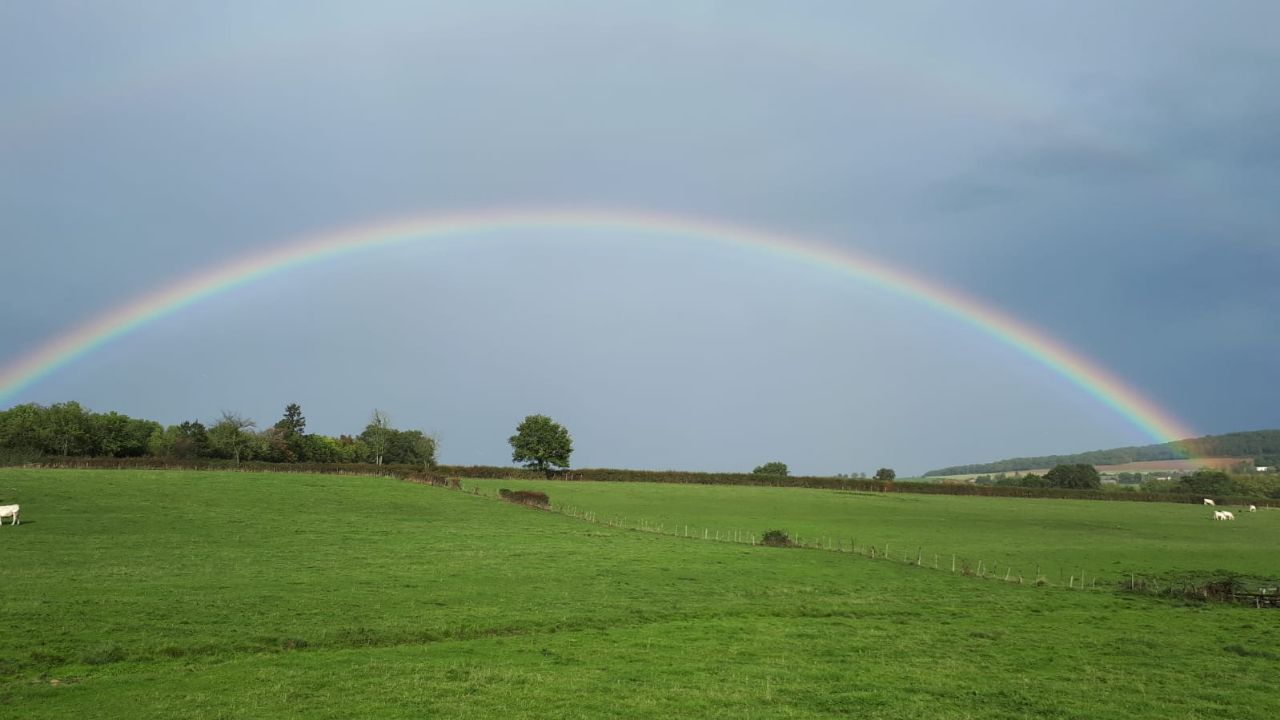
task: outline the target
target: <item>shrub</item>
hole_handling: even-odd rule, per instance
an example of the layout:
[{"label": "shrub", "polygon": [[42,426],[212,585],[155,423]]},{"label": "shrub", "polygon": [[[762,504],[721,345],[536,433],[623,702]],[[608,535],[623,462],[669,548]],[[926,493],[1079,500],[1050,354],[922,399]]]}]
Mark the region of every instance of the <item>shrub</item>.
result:
[{"label": "shrub", "polygon": [[1203,586],[1203,593],[1206,598],[1222,601],[1228,601],[1234,599],[1235,593],[1244,591],[1244,585],[1240,578],[1233,574],[1225,574],[1208,580]]},{"label": "shrub", "polygon": [[787,533],[783,530],[778,530],[770,530],[764,533],[761,538],[761,544],[766,546],[775,547],[791,547],[793,544]]},{"label": "shrub", "polygon": [[532,491],[514,491],[504,488],[499,490],[499,494],[501,498],[510,502],[532,506],[541,507],[546,507],[550,505],[548,495],[542,492]]}]

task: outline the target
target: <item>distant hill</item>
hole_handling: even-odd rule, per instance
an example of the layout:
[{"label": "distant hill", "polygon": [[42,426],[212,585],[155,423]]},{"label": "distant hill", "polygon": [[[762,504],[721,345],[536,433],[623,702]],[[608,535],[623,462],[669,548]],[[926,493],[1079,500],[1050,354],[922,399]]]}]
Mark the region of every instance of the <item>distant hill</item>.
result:
[{"label": "distant hill", "polygon": [[1280,430],[1261,430],[1207,436],[1170,443],[1099,450],[1073,454],[1015,458],[988,463],[952,466],[925,472],[925,477],[1023,471],[1047,468],[1060,464],[1084,463],[1094,465],[1112,465],[1189,458],[1252,458],[1259,465],[1280,465]]}]

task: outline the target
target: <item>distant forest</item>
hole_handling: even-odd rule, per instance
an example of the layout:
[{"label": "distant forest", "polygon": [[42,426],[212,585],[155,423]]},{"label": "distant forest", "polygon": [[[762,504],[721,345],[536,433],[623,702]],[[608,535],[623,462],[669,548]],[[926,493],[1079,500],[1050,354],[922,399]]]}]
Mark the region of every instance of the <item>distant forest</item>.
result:
[{"label": "distant forest", "polygon": [[988,463],[952,466],[925,472],[925,477],[1022,471],[1070,464],[1113,465],[1134,462],[1169,460],[1191,457],[1232,457],[1251,458],[1259,465],[1271,466],[1280,465],[1280,430],[1259,430],[1204,437],[1170,443],[1092,451],[1074,454],[1015,458]]},{"label": "distant forest", "polygon": [[197,419],[166,427],[152,420],[134,418],[115,412],[97,413],[73,401],[46,406],[31,403],[0,410],[0,462],[30,461],[43,456],[132,458],[151,457],[175,460],[216,459],[281,463],[354,463],[419,465],[427,468],[434,467],[438,441],[418,430],[396,430],[385,413],[375,409],[368,424],[360,434],[334,437],[306,432],[306,420],[299,405],[287,404],[279,421],[259,431],[256,421],[225,410],[207,425]]}]

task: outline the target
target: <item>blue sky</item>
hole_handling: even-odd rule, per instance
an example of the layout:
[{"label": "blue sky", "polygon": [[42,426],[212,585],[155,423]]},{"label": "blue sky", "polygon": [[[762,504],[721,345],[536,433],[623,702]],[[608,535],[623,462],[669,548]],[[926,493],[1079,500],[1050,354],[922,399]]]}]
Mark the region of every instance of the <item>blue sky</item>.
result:
[{"label": "blue sky", "polygon": [[[1280,87],[1275,83],[1280,7],[1268,2],[974,3],[496,3],[13,3],[0,5],[0,298],[0,365],[103,311],[189,274],[307,236],[407,215],[508,208],[604,208],[705,218],[818,240],[873,256],[996,305],[1095,360],[1204,434],[1278,426],[1274,358],[1280,357],[1280,262],[1275,229],[1280,216]],[[172,423],[234,409],[269,425],[288,402],[300,402],[314,432],[357,432],[377,406],[398,426],[437,433],[444,462],[501,464],[510,458],[505,440],[526,413],[550,413],[575,435],[577,466],[745,470],[773,459],[806,473],[871,472],[885,464],[907,474],[946,464],[1148,442],[1133,425],[1028,358],[924,307],[831,273],[741,249],[573,231],[502,234],[374,251],[273,276],[136,331],[24,390],[16,401],[80,402]]]}]

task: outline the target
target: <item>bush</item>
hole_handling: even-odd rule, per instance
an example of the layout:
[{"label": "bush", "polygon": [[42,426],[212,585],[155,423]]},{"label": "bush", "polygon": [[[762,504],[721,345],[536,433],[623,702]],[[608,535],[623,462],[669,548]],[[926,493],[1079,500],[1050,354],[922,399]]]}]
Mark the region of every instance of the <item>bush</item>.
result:
[{"label": "bush", "polygon": [[532,506],[541,507],[546,507],[550,505],[548,495],[542,492],[532,491],[514,491],[504,488],[499,490],[499,494],[501,498],[510,502]]},{"label": "bush", "polygon": [[793,544],[788,535],[784,530],[770,530],[764,533],[761,538],[761,544],[766,546],[775,547],[791,547]]}]

